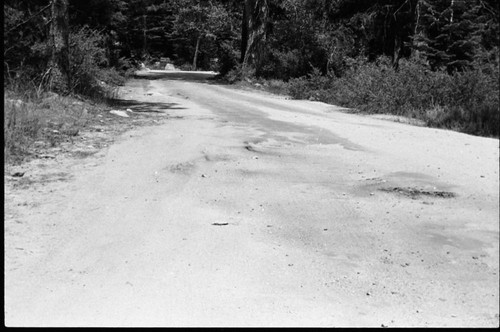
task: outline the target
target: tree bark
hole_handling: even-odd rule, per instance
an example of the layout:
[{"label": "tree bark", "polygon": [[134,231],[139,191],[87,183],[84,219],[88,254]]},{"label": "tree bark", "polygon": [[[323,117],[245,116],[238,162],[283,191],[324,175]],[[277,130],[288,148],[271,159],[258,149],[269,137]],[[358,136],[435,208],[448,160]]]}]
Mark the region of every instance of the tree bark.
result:
[{"label": "tree bark", "polygon": [[246,0],[243,4],[243,10],[242,27],[241,29],[242,33],[241,44],[241,48],[240,63],[243,63],[245,58],[246,51],[248,43],[248,9],[247,2]]},{"label": "tree bark", "polygon": [[196,43],[194,56],[193,63],[193,70],[196,70],[197,68],[197,61],[199,50],[199,46],[201,41],[201,37],[200,35],[197,39]]},{"label": "tree bark", "polygon": [[402,47],[402,36],[401,36],[397,33],[396,33],[394,41],[394,49],[393,54],[392,65],[395,70],[397,70],[399,66],[399,61],[401,57]]},{"label": "tree bark", "polygon": [[144,14],[143,17],[143,57],[146,57],[147,53],[147,29],[146,18],[146,14]]},{"label": "tree bark", "polygon": [[[248,28],[246,37],[247,45],[243,59],[243,68],[253,65],[258,73],[262,65],[262,58],[266,39],[269,14],[268,0],[245,0],[245,5],[247,24]],[[243,41],[246,38],[242,38]]]},{"label": "tree bark", "polygon": [[413,54],[416,59],[420,59],[421,58],[420,49],[422,42],[421,38],[424,32],[421,28],[420,20],[421,12],[421,0],[416,0],[415,9],[415,22],[412,39],[412,50]]},{"label": "tree bark", "polygon": [[52,19],[50,27],[50,38],[52,51],[49,63],[49,67],[51,74],[49,88],[62,92],[67,92],[71,90],[70,60],[69,59],[69,29],[68,6],[68,0],[52,0],[52,4],[51,9]]}]

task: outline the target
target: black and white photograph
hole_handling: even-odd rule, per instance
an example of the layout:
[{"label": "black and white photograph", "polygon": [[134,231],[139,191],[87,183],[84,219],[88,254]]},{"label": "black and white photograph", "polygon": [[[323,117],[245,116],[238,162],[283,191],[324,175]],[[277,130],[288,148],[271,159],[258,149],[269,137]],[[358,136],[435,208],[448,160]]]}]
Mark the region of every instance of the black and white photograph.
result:
[{"label": "black and white photograph", "polygon": [[3,17],[4,141],[4,328],[176,328],[281,328],[499,328],[500,174],[500,0],[5,0]]}]

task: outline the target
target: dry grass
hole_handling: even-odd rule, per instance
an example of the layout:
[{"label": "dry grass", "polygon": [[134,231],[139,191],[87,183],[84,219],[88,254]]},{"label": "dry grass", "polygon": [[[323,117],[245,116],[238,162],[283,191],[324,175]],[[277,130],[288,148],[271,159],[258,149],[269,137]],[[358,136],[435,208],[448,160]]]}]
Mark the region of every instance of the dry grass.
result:
[{"label": "dry grass", "polygon": [[89,120],[89,116],[97,111],[97,106],[84,101],[69,97],[64,97],[54,94],[47,94],[40,98],[30,98],[26,96],[19,96],[5,91],[4,96],[4,163],[17,163],[22,161],[27,157],[33,154],[33,148],[39,146],[57,147],[61,142],[73,140],[79,133],[82,128],[86,126]]}]

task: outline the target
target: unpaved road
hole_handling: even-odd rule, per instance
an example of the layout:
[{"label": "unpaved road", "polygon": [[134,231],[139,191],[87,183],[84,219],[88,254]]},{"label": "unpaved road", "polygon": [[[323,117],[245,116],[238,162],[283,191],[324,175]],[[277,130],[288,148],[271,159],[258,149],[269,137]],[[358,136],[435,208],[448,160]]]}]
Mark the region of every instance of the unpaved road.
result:
[{"label": "unpaved road", "polygon": [[18,193],[8,193],[5,227],[5,325],[12,326],[450,326],[499,327],[499,140],[419,127],[339,112],[335,107],[317,102],[294,101],[275,96],[215,85],[178,74],[174,79],[132,80],[122,89],[123,107],[138,112],[167,112],[171,117],[158,126],[134,129],[121,136],[117,142],[94,156],[63,164],[54,161],[48,168],[64,168],[72,177],[39,186],[23,205]]}]

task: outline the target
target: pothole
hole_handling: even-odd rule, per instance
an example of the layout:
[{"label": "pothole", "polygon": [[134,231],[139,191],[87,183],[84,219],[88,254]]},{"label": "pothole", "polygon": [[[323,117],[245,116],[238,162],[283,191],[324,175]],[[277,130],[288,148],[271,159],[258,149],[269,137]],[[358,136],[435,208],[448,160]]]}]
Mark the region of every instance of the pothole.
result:
[{"label": "pothole", "polygon": [[189,173],[193,170],[195,165],[191,162],[183,162],[185,163],[180,163],[167,167],[168,170],[173,173],[178,173],[185,174]]},{"label": "pothole", "polygon": [[415,199],[419,198],[422,196],[442,198],[453,198],[457,196],[454,192],[442,191],[426,190],[413,187],[387,187],[385,188],[381,188],[378,190],[386,192],[395,193]]},{"label": "pothole", "polygon": [[258,151],[253,147],[249,145],[245,145],[244,148],[249,151],[254,152],[260,152]]},{"label": "pothole", "polygon": [[204,154],[203,158],[208,162],[212,162],[227,161],[231,161],[231,160],[230,156],[226,155],[220,155]]},{"label": "pothole", "polygon": [[[251,152],[256,153],[266,154],[266,152],[262,151],[262,148],[266,149],[267,147],[268,146],[263,146],[263,143],[268,141],[265,139],[258,138],[250,141],[245,141],[243,142],[244,146],[243,146],[246,150]],[[260,149],[257,149],[256,146],[257,145]]]}]

